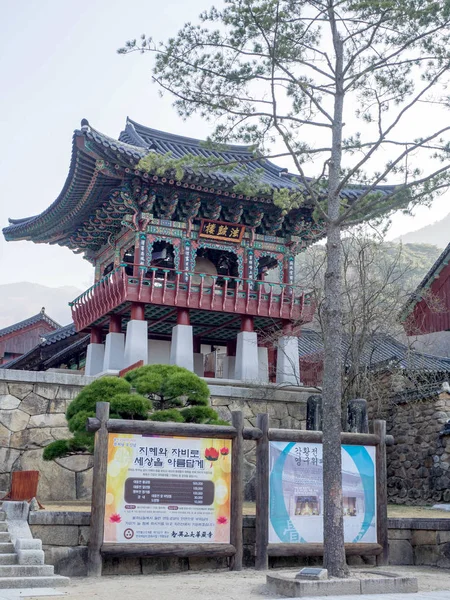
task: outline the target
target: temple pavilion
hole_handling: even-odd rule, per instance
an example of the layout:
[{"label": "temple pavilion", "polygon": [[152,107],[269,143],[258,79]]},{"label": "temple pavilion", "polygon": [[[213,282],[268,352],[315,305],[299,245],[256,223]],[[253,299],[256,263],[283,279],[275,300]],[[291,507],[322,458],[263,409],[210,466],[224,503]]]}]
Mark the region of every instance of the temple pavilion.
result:
[{"label": "temple pavilion", "polygon": [[[310,295],[302,291],[295,279],[294,257],[321,235],[319,226],[312,221],[313,206],[306,201],[302,207],[284,214],[273,202],[271,193],[253,198],[234,191],[243,177],[256,175],[267,190],[287,189],[301,191],[302,185],[297,176],[265,159],[257,159],[249,146],[230,146],[209,150],[201,141],[145,127],[129,119],[117,141],[98,132],[84,119],[73,135],[71,164],[65,185],[56,200],[39,215],[21,219],[10,219],[10,225],[3,230],[6,240],[30,240],[36,243],[59,244],[85,256],[95,270],[94,284],[71,303],[73,319],[78,332],[90,335],[86,361],[86,375],[122,370],[141,361],[145,364],[164,363],[177,364],[204,376],[203,347],[226,348],[223,378],[267,382],[270,378],[281,384],[300,384],[298,340],[301,325],[312,321],[314,308]],[[233,168],[185,168],[179,181],[173,172],[163,176],[139,169],[140,161],[150,153],[158,153],[177,158],[187,155],[221,160]],[[342,192],[350,202],[361,192],[357,189],[349,189]]]}]

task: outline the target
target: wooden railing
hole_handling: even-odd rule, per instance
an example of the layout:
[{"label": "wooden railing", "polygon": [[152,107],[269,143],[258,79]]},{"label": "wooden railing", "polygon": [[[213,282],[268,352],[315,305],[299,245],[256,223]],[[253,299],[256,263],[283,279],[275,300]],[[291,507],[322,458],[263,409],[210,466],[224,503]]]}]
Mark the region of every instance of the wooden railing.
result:
[{"label": "wooden railing", "polygon": [[[249,315],[267,317],[279,318],[306,323],[312,320],[314,308],[310,294],[304,294],[296,285],[201,273],[195,273],[187,271],[135,265],[122,265],[104,277],[71,303],[73,318],[78,331],[87,327],[125,302],[135,302]],[[133,270],[133,275],[127,274],[127,270]]]}]

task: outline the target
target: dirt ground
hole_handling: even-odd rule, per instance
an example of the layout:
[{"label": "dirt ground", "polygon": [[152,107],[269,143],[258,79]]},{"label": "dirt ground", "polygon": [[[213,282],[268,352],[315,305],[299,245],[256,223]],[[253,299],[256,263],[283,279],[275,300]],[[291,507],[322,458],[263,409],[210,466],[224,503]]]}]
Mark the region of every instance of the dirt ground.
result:
[{"label": "dirt ground", "polygon": [[[277,597],[265,591],[265,573],[252,570],[246,570],[236,573],[225,571],[207,571],[160,575],[110,576],[97,579],[73,578],[69,587],[64,589],[62,596],[52,596],[52,600],[121,600],[125,599],[136,600],[147,600],[152,597],[161,600],[217,600],[222,597],[228,600],[253,600]],[[385,571],[419,577],[419,592],[445,590],[450,590],[450,570],[425,567],[392,567],[379,568]],[[29,600],[40,600],[32,597]]]},{"label": "dirt ground", "polygon": [[[393,518],[450,518],[450,511],[438,510],[425,506],[388,505],[388,517]],[[90,511],[90,503],[78,502],[69,502],[59,503],[45,502],[45,510],[50,511],[67,511],[86,512]],[[255,504],[247,501],[244,505],[244,515],[255,515]]]}]

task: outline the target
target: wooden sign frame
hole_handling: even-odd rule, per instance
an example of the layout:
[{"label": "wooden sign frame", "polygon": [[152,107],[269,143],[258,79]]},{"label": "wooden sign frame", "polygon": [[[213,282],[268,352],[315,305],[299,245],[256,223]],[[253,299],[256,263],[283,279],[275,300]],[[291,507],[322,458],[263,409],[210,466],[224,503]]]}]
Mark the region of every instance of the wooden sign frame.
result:
[{"label": "wooden sign frame", "polygon": [[[258,570],[268,570],[269,556],[323,556],[324,547],[323,543],[269,543],[269,441],[308,443],[322,443],[322,432],[316,431],[273,429],[269,428],[269,414],[260,414],[257,418],[257,427],[262,434],[257,441],[256,460],[256,558],[255,565]],[[386,421],[375,420],[373,434],[349,433],[341,433],[341,443],[347,445],[376,446],[376,495],[377,517],[377,543],[345,543],[346,555],[376,555],[377,566],[388,565],[388,553],[386,465],[386,443],[393,444],[393,438],[386,435]]]},{"label": "wooden sign frame", "polygon": [[[92,501],[90,529],[90,538],[88,546],[88,576],[97,577],[102,575],[102,556],[132,556],[141,557],[162,556],[183,557],[196,556],[219,557],[230,557],[230,570],[242,570],[243,540],[242,526],[243,519],[243,414],[239,411],[232,412],[232,425],[228,426],[122,420],[109,418],[109,403],[101,402],[96,404],[96,417],[88,419],[87,431],[96,431],[94,456]],[[202,544],[197,543],[181,544],[166,543],[160,544],[104,543],[105,504],[108,456],[108,433],[147,434],[164,436],[199,437],[232,440],[231,465],[231,503],[230,544]]]}]

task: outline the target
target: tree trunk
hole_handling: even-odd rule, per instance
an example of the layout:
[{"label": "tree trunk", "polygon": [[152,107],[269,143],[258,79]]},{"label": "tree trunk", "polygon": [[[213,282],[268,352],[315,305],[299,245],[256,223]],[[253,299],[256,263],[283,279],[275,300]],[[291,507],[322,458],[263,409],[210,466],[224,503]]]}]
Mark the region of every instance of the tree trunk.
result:
[{"label": "tree trunk", "polygon": [[341,372],[342,362],[340,350],[342,334],[341,315],[341,272],[340,228],[331,224],[328,229],[327,246],[327,269],[325,277],[324,304],[324,363],[323,386],[323,478],[324,500],[324,567],[328,569],[329,575],[337,577],[344,577],[348,571],[345,558],[342,499],[341,448],[340,434],[341,430]]},{"label": "tree trunk", "polygon": [[327,267],[325,277],[323,314],[324,318],[323,426],[323,479],[324,501],[324,567],[327,568],[330,576],[343,577],[348,573],[345,556],[343,516],[341,461],[341,445],[340,434],[341,430],[342,362],[341,348],[342,334],[342,290],[341,261],[342,251],[339,220],[340,208],[340,197],[338,190],[341,173],[344,92],[343,73],[343,43],[336,26],[333,0],[331,0],[328,12],[335,54],[335,91],[332,130],[332,149],[329,163],[328,200],[327,214],[328,218],[327,235]]}]

